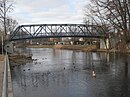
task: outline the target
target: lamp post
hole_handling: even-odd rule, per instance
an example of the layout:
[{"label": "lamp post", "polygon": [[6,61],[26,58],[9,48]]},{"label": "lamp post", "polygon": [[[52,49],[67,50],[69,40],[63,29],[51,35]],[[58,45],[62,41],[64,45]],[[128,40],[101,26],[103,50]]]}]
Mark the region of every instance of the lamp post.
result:
[{"label": "lamp post", "polygon": [[4,43],[3,38],[3,34],[1,32],[1,46],[2,56],[4,54],[3,47]]},{"label": "lamp post", "polygon": [[0,33],[1,38],[0,42],[1,40],[1,53],[3,56],[4,53],[4,49],[3,51],[4,47],[4,42],[3,35],[4,34]]}]

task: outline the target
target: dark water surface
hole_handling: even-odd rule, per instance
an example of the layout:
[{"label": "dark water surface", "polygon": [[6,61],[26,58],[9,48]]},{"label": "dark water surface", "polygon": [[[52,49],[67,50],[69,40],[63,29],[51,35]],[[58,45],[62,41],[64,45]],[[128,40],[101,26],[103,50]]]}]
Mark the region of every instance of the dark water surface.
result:
[{"label": "dark water surface", "polygon": [[[33,62],[27,63],[13,68],[12,73],[12,78],[14,93],[14,97],[130,97],[130,55],[119,54],[115,54],[111,53],[110,54],[104,53],[89,53],[77,51],[65,50],[61,50],[45,48],[38,48],[34,49],[30,49],[33,55],[33,59],[35,59]],[[96,74],[96,78],[92,77],[92,71],[94,70]],[[13,62],[11,65],[14,66]]]}]

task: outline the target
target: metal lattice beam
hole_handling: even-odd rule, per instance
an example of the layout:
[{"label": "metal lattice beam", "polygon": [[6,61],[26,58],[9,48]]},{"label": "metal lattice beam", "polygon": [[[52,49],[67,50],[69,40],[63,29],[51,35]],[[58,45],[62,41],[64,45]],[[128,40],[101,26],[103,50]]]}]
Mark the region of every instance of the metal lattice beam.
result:
[{"label": "metal lattice beam", "polygon": [[11,33],[10,38],[10,40],[18,40],[27,39],[40,38],[44,38],[59,37],[85,37],[100,38],[104,36],[104,35],[101,34],[101,32],[98,27],[97,27],[93,25],[77,24],[39,24],[37,25],[22,25],[18,27],[17,27],[15,31]]}]

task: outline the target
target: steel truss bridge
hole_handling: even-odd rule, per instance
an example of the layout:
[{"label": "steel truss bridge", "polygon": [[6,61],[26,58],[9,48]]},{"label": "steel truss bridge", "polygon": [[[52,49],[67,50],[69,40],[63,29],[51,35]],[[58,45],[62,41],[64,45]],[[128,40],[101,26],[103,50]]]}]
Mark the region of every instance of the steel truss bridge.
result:
[{"label": "steel truss bridge", "polygon": [[98,27],[94,25],[77,24],[39,24],[35,25],[22,25],[17,27],[13,33],[12,31],[10,35],[10,39],[11,41],[18,40],[28,39],[43,38],[50,38],[71,37],[80,37],[97,38],[106,37],[106,35],[102,34],[102,32],[100,28],[101,27]]}]

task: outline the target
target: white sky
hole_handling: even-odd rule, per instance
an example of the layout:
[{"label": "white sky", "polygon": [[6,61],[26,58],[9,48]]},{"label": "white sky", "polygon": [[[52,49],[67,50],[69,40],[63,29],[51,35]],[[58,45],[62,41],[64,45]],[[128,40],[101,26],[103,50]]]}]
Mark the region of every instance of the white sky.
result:
[{"label": "white sky", "polygon": [[48,24],[48,23],[52,24],[56,24],[63,23],[61,24],[70,23],[75,24],[83,23],[84,13],[83,8],[84,10],[85,5],[87,5],[89,0],[15,0],[14,9],[15,10],[11,13],[10,14],[13,18],[17,20],[20,25],[23,24]]}]

